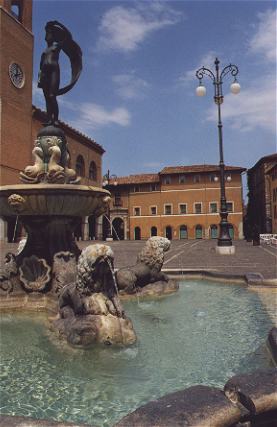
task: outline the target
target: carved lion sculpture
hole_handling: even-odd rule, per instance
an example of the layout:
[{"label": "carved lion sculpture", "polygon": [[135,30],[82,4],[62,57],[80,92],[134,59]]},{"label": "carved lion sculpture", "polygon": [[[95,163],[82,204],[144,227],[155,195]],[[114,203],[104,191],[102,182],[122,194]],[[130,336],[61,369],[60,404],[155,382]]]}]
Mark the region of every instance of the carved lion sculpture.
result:
[{"label": "carved lion sculpture", "polygon": [[156,236],[155,237],[151,237],[138,255],[136,265],[118,270],[116,274],[116,277],[119,290],[123,290],[127,293],[132,293],[136,292],[136,288],[141,288],[149,284],[157,282],[168,282],[169,280],[168,276],[160,271],[164,262],[164,253],[170,249],[170,242],[167,238]]},{"label": "carved lion sculpture", "polygon": [[84,346],[89,345],[95,342],[123,344],[132,344],[136,339],[131,320],[125,317],[118,295],[117,286],[114,275],[113,266],[114,255],[110,247],[102,244],[95,244],[87,247],[83,250],[79,258],[77,266],[77,278],[74,283],[70,283],[61,289],[59,299],[59,319],[54,321],[53,325],[60,335],[65,336],[69,343],[73,345]]}]

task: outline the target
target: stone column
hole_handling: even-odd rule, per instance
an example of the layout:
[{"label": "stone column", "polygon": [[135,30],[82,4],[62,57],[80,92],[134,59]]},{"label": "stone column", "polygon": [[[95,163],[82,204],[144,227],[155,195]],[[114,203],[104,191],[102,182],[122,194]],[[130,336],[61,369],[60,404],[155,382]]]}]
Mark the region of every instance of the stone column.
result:
[{"label": "stone column", "polygon": [[0,218],[0,241],[5,241],[6,243],[7,239],[7,222]]},{"label": "stone column", "polygon": [[83,217],[82,219],[83,239],[85,241],[89,240],[89,229],[88,216]]},{"label": "stone column", "polygon": [[128,240],[128,231],[127,227],[128,229],[128,224],[127,217],[125,217],[123,218],[124,222],[124,240]]},{"label": "stone column", "polygon": [[103,215],[99,216],[101,217],[96,218],[96,228],[95,232],[96,236],[96,240],[103,240]]},{"label": "stone column", "polygon": [[243,222],[240,222],[238,228],[239,235],[238,237],[239,239],[243,239],[244,238],[243,231]]}]

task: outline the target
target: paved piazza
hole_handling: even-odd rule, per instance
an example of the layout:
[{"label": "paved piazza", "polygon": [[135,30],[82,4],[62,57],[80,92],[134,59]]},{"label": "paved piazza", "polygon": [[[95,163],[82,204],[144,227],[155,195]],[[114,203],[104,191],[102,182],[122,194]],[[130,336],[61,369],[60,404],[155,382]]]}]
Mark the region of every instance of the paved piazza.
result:
[{"label": "paved piazza", "polygon": [[[235,255],[219,255],[215,252],[216,240],[190,240],[182,241],[172,241],[171,248],[166,254],[164,266],[164,269],[189,270],[203,270],[241,276],[248,273],[261,273],[265,279],[277,279],[277,248],[270,245],[253,246],[252,244],[245,241],[235,241],[236,252]],[[145,241],[113,241],[105,243],[111,246],[115,254],[115,267],[119,268],[135,264],[137,254],[145,244]],[[1,243],[1,264],[7,251],[15,252],[18,244],[13,244]],[[91,241],[78,241],[78,245],[81,249],[95,242]]]}]

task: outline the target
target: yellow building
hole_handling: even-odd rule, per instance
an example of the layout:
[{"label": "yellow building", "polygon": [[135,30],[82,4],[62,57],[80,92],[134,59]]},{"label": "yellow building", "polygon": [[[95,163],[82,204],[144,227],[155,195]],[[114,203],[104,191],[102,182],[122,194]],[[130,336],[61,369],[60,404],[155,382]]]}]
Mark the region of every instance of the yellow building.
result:
[{"label": "yellow building", "polygon": [[[189,166],[166,167],[157,174],[147,174],[133,175],[111,179],[108,188],[112,195],[112,200],[110,212],[110,216],[113,226],[113,238],[136,240],[145,239],[155,235],[165,236],[172,239],[218,238],[218,225],[220,221],[220,198],[219,167],[215,165],[193,165]],[[245,171],[243,167],[225,166],[226,199],[229,213],[228,218],[230,225],[230,234],[235,239],[243,239],[243,224],[242,187],[241,173]],[[104,232],[104,238],[107,233],[108,224]]]}]

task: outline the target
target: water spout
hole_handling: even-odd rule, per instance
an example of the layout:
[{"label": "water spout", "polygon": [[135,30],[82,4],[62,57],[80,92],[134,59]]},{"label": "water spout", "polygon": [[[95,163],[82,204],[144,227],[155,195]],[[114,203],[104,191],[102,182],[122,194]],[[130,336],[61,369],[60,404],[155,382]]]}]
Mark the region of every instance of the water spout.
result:
[{"label": "water spout", "polygon": [[112,276],[115,289],[118,296],[119,296],[119,293],[117,284],[114,271],[112,264],[109,258],[107,256],[106,260],[111,272]]},{"label": "water spout", "polygon": [[13,237],[12,242],[14,243],[15,242],[16,234],[17,227],[18,223],[18,214],[16,217],[16,222],[15,223]]},{"label": "water spout", "polygon": [[112,223],[111,219],[109,218],[105,215],[103,215],[108,221],[111,229],[113,230],[116,236],[117,240],[120,240],[115,228]]}]

